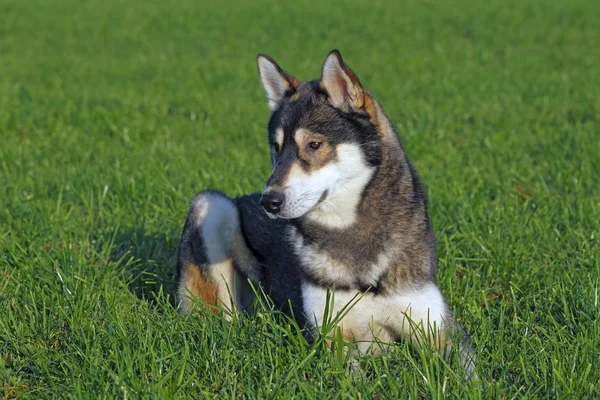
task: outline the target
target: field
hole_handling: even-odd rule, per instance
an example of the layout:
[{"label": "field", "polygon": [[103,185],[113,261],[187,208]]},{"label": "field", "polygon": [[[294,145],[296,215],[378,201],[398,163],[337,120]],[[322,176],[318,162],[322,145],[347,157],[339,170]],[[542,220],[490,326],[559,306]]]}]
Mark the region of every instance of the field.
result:
[{"label": "field", "polygon": [[[600,85],[600,5],[599,1],[431,0],[322,2],[212,1],[33,1],[3,0],[0,7],[0,392],[6,398],[410,398],[597,398],[600,394]],[[199,189],[219,188],[232,196],[261,189],[270,172],[266,133],[268,113],[255,65],[256,53],[267,53],[301,79],[316,79],[327,52],[336,47],[392,119],[427,189],[439,252],[438,282],[456,314],[471,335],[478,355],[478,381],[463,383],[453,360],[448,363],[426,349],[418,353],[402,342],[382,359],[362,358],[360,370],[354,372],[321,342],[309,346],[294,326],[270,310],[229,323],[212,314],[179,315],[172,300],[175,252],[190,199]]]}]

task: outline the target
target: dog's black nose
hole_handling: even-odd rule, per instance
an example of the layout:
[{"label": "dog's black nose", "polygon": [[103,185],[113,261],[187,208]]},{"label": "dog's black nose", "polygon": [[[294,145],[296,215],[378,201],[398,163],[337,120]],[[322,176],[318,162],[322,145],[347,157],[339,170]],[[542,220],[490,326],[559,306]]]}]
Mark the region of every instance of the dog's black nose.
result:
[{"label": "dog's black nose", "polygon": [[284,194],[278,191],[272,190],[263,193],[260,201],[263,208],[268,212],[274,214],[278,213],[283,205],[285,200]]}]

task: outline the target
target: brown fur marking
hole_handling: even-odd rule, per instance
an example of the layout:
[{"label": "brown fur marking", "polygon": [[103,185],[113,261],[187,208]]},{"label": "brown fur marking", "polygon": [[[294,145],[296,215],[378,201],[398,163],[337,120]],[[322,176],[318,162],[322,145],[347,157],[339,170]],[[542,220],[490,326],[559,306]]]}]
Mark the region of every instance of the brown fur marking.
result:
[{"label": "brown fur marking", "polygon": [[[295,132],[294,137],[298,148],[299,158],[305,163],[300,163],[300,167],[307,172],[313,172],[322,168],[333,161],[337,158],[335,150],[327,141],[325,136],[308,130],[309,129],[300,128]],[[318,150],[313,150],[309,148],[309,143],[316,142],[322,143],[321,144]]]},{"label": "brown fur marking", "polygon": [[289,91],[294,90],[300,86],[302,82],[293,76],[284,71],[283,70],[284,76],[289,86],[285,88]]},{"label": "brown fur marking", "polygon": [[370,121],[373,125],[378,126],[377,110],[376,109],[375,102],[373,98],[370,94],[365,93],[364,100],[364,108],[370,118]]},{"label": "brown fur marking", "polygon": [[192,296],[200,299],[205,304],[210,306],[211,311],[218,313],[219,311],[219,301],[217,293],[217,288],[211,280],[204,277],[201,272],[200,267],[194,263],[189,261],[184,263],[181,277],[180,288],[188,292],[181,297],[187,297]]}]

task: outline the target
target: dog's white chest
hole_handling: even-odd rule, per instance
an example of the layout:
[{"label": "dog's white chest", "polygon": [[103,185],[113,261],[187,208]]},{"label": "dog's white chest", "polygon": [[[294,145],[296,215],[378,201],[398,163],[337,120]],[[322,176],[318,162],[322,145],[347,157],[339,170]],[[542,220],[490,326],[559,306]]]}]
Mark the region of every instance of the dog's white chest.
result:
[{"label": "dog's white chest", "polygon": [[[385,310],[377,300],[373,294],[360,292],[355,290],[335,290],[329,289],[329,296],[328,289],[307,282],[303,282],[302,288],[304,313],[313,327],[320,327],[324,324],[339,318],[337,325],[342,325],[344,330],[351,330],[355,336],[362,336],[363,331],[368,328],[372,321],[382,319],[386,319],[386,317],[381,318]],[[325,310],[329,310],[329,315],[325,315]]]},{"label": "dog's white chest", "polygon": [[[356,290],[333,290],[325,288],[306,282],[302,282],[303,306],[306,317],[313,328],[318,329],[326,323],[338,318],[336,325],[342,327],[344,334],[359,340],[371,340],[375,337],[384,342],[396,341],[402,334],[410,330],[412,323],[436,322],[440,327],[446,314],[446,305],[440,291],[433,283],[419,289],[387,296],[376,295],[371,293],[362,293]],[[330,310],[329,315],[325,315],[325,310]]]}]

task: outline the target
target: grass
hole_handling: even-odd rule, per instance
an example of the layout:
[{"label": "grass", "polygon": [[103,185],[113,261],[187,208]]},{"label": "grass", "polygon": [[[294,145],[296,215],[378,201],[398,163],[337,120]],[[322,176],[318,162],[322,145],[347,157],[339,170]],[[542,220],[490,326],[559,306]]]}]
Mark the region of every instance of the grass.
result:
[{"label": "grass", "polygon": [[[3,397],[244,398],[594,398],[600,394],[600,305],[600,229],[600,2],[489,0],[315,3],[204,1],[4,1],[0,3],[0,384]],[[427,187],[439,250],[438,282],[477,348],[479,382],[462,383],[454,368],[426,350],[416,353],[401,343],[381,360],[363,359],[361,373],[353,373],[320,343],[310,347],[291,325],[269,310],[229,323],[213,315],[181,316],[172,307],[173,274],[177,242],[190,199],[202,188],[220,188],[232,196],[261,189],[270,169],[265,138],[268,112],[253,60],[258,52],[268,53],[301,79],[316,78],[327,51],[337,48],[386,109]]]}]

